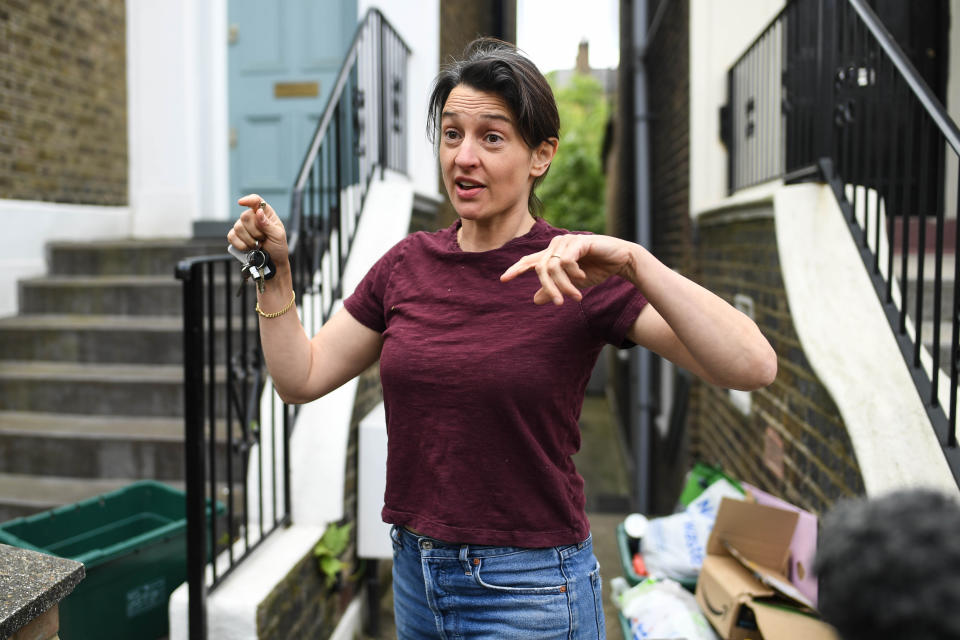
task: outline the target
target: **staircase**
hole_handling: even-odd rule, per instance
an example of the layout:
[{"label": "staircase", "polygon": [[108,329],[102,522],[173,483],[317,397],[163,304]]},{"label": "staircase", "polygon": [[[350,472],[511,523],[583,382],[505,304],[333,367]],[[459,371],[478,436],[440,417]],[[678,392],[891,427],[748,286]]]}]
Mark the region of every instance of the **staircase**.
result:
[{"label": "staircase", "polygon": [[[956,250],[954,246],[954,239],[956,235],[956,219],[947,218],[944,225],[944,251],[942,269],[941,302],[939,327],[940,333],[940,369],[949,377],[950,354]],[[934,221],[927,221],[925,230],[926,246],[924,252],[923,294],[923,313],[921,327],[921,340],[928,352],[933,353],[934,319],[933,301],[936,288],[934,275],[936,227]],[[907,316],[916,324],[916,290],[918,243],[918,222],[912,218],[909,222],[909,235],[907,261],[907,273],[911,288],[906,292]],[[902,243],[903,223],[898,217],[893,223],[894,271],[898,280],[898,286],[902,287],[901,277]]]},{"label": "staircase", "polygon": [[129,241],[94,243],[59,243],[48,246],[48,275],[19,282],[20,315],[0,319],[0,522],[117,489],[135,480],[149,478],[182,486],[184,467],[183,441],[182,328],[181,283],[174,278],[175,263],[184,257],[224,252],[225,241]]}]

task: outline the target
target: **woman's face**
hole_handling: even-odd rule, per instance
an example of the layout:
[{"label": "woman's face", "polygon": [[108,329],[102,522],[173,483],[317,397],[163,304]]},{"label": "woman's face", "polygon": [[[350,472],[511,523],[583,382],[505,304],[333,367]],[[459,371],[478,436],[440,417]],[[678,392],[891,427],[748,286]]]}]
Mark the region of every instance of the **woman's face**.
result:
[{"label": "woman's face", "polygon": [[528,213],[528,198],[534,178],[545,173],[556,147],[544,141],[536,150],[528,147],[516,128],[514,117],[506,103],[496,94],[480,91],[464,85],[459,85],[450,92],[441,114],[439,156],[444,183],[452,204],[462,219],[480,221],[491,220],[499,216],[511,217]]}]

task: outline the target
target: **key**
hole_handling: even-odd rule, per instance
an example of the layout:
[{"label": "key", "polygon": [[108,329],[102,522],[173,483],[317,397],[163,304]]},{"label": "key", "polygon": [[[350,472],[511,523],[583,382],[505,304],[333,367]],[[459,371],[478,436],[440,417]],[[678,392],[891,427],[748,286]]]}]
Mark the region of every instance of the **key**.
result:
[{"label": "key", "polygon": [[227,252],[239,261],[242,265],[241,270],[242,279],[234,297],[239,297],[245,284],[251,278],[249,259],[248,260],[249,253],[237,249],[231,245],[228,245]]},{"label": "key", "polygon": [[248,263],[257,268],[263,280],[269,280],[275,275],[275,271],[272,259],[267,251],[260,249],[256,249],[248,253]]},{"label": "key", "polygon": [[228,244],[227,251],[242,264],[241,273],[244,277],[236,294],[238,297],[246,281],[253,278],[261,295],[265,289],[265,281],[273,277],[275,273],[273,262],[268,252],[259,247],[247,252],[241,251]]},{"label": "key", "polygon": [[255,282],[258,290],[261,295],[264,291],[264,267],[266,263],[266,252],[259,249],[255,249],[247,254],[248,264],[248,272]]},{"label": "key", "polygon": [[248,271],[253,279],[260,294],[264,293],[264,280],[263,275],[259,268],[254,265],[250,265]]},{"label": "key", "polygon": [[236,292],[235,297],[239,297],[241,295],[244,286],[250,277],[249,266],[245,264],[241,269],[242,279],[240,283]]}]

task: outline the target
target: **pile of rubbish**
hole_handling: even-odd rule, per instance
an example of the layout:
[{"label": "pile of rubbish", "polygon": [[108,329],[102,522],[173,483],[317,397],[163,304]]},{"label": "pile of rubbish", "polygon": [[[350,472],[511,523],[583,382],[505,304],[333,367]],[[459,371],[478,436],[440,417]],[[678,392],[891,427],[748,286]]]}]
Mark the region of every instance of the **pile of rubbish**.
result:
[{"label": "pile of rubbish", "polygon": [[618,606],[625,639],[742,640],[837,640],[836,632],[817,615],[817,582],[812,570],[817,538],[817,516],[746,483],[739,482],[717,468],[698,462],[689,473],[675,514],[649,519],[641,514],[631,514],[618,526],[617,537],[624,576],[612,579],[613,599]]}]

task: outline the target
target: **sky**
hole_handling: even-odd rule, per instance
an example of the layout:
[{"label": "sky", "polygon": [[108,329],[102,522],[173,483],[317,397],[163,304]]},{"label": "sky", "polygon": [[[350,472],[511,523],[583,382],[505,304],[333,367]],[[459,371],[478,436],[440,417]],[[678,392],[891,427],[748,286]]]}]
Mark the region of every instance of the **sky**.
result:
[{"label": "sky", "polygon": [[543,73],[560,69],[574,68],[579,42],[584,39],[589,40],[590,65],[594,68],[606,68],[615,67],[619,65],[618,0],[517,0],[517,44],[536,64]]}]

